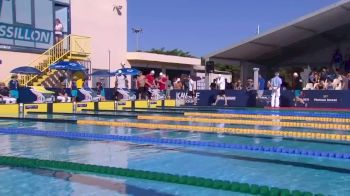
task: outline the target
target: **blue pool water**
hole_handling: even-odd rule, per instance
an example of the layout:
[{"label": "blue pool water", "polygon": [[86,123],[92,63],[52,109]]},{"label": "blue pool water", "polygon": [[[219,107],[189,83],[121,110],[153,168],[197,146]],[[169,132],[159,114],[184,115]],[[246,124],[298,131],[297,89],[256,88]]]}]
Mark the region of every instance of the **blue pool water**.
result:
[{"label": "blue pool water", "polygon": [[[161,172],[167,173],[241,182],[288,189],[306,191],[328,195],[350,195],[350,160],[306,156],[225,149],[216,149],[208,147],[188,147],[154,144],[145,144],[116,141],[97,141],[75,140],[38,136],[0,134],[0,151],[2,155],[74,162]],[[37,169],[14,168],[4,166],[0,168],[0,195],[215,195],[245,195],[231,192],[182,185],[119,177],[115,177]],[[221,134],[176,131],[170,130],[157,130],[73,124],[71,123],[27,122],[12,120],[0,120],[1,128],[15,129],[20,128],[51,131],[78,132],[163,138],[181,139],[197,141],[209,141],[221,143],[256,145],[304,149],[319,151],[350,153],[350,143],[340,142],[288,139],[280,137],[240,136]],[[120,117],[73,116],[63,115],[43,115],[31,114],[26,117],[57,119],[80,119],[140,122],[195,125],[206,126],[219,126],[262,129],[325,132],[335,132],[331,130],[318,130],[306,128],[292,128],[245,125],[212,124],[187,122],[153,121],[138,120],[134,118]],[[345,131],[336,131],[340,134],[349,134]]]}]

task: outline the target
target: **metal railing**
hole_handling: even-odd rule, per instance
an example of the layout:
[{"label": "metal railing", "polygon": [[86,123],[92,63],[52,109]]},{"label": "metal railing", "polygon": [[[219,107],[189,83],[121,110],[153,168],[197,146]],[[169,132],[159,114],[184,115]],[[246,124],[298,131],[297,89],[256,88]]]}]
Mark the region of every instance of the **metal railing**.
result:
[{"label": "metal railing", "polygon": [[[50,48],[28,65],[36,68],[45,74],[46,74],[49,69],[50,65],[51,65],[65,58],[66,57],[70,59],[75,55],[87,56],[91,54],[91,50],[90,39],[89,37],[73,35],[69,35],[63,39]],[[41,77],[37,75],[22,75],[19,80],[20,84],[25,86],[37,79]]]}]

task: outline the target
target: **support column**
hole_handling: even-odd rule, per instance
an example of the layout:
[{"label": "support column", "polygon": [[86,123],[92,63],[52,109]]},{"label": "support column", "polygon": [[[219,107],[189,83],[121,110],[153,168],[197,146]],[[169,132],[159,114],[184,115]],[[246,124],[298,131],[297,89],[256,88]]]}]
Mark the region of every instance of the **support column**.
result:
[{"label": "support column", "polygon": [[254,89],[257,90],[258,90],[259,86],[258,82],[259,76],[259,68],[253,68],[254,74]]}]

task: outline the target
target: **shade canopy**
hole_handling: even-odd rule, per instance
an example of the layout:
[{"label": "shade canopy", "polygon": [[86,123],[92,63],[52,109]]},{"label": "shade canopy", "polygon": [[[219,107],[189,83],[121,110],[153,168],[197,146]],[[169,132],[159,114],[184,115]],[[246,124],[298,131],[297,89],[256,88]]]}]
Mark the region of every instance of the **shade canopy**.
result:
[{"label": "shade canopy", "polygon": [[10,71],[10,73],[19,74],[28,75],[32,74],[33,75],[40,75],[42,72],[39,70],[33,67],[27,66],[20,66],[22,67],[18,67]]},{"label": "shade canopy", "polygon": [[91,76],[104,77],[110,77],[115,76],[115,73],[112,73],[107,70],[96,70],[98,71],[94,71],[91,75]]},{"label": "shade canopy", "polygon": [[[206,59],[217,59],[242,61],[262,64],[280,62],[286,59],[292,59],[297,63],[302,63],[308,61],[315,61],[315,63],[329,62],[330,58],[329,54],[336,47],[345,41],[349,40],[350,26],[350,0],[343,0],[305,16],[267,32],[261,34],[242,42],[214,52],[205,56]],[[306,54],[311,54],[306,58],[300,59],[299,57]],[[321,52],[324,48],[327,52]],[[314,54],[316,50],[318,53]]]},{"label": "shade canopy", "polygon": [[116,71],[117,76],[119,74],[125,75],[129,75],[134,76],[140,74],[141,72],[140,70],[133,68],[123,68]]},{"label": "shade canopy", "polygon": [[84,66],[79,63],[75,62],[61,61],[60,61],[56,63],[51,65],[50,68],[51,69],[61,70],[70,71],[83,71],[87,70]]}]

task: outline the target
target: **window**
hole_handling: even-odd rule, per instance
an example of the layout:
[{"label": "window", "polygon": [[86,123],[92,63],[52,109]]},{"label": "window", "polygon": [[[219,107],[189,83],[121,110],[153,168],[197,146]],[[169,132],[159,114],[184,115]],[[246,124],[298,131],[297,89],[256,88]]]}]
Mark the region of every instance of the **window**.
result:
[{"label": "window", "polygon": [[[12,0],[5,0],[7,1],[1,0],[0,9],[0,25],[4,23],[7,24],[13,24],[13,2]],[[6,36],[3,30],[4,27],[0,27],[0,48],[8,48],[3,45],[12,45],[14,44],[13,39],[4,38],[8,36]]]},{"label": "window", "polygon": [[28,25],[32,24],[32,0],[17,0],[15,1],[16,15],[16,21],[17,23],[30,24]]},{"label": "window", "polygon": [[33,1],[36,3],[34,4],[35,10],[35,28],[52,31],[54,22],[53,17],[53,5],[51,0],[37,0]]},{"label": "window", "polygon": [[[53,25],[54,23],[54,19],[53,4],[51,0],[34,0],[35,14],[35,28],[38,29],[44,30],[53,31],[54,27]],[[50,35],[50,42],[48,43],[38,43],[38,41],[35,45],[36,48],[44,48],[42,49],[49,48],[53,43],[53,32],[51,32]]]},{"label": "window", "polygon": [[12,0],[1,0],[0,11],[0,22],[11,24],[13,24],[13,11],[12,7],[13,3]]}]

